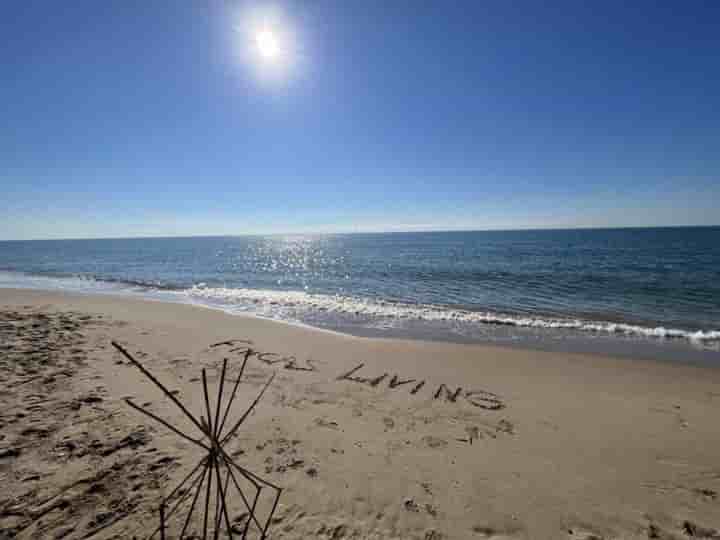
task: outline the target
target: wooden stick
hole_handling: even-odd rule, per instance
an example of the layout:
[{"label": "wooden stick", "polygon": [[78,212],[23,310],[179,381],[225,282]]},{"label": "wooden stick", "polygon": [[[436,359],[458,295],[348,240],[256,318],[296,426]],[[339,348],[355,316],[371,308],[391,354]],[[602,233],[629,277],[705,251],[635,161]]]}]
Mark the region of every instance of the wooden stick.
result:
[{"label": "wooden stick", "polygon": [[[253,520],[254,519],[258,525],[259,532],[262,530],[259,525],[255,516],[255,511],[261,492],[261,487],[256,492],[250,512],[250,516],[253,516]],[[248,517],[243,533],[243,539],[246,539],[249,528],[251,521]]]},{"label": "wooden stick", "polygon": [[[230,467],[227,467],[231,479],[236,489],[240,495],[249,513],[248,521],[252,519],[257,524],[258,530],[262,530],[262,527],[254,514],[251,510],[251,506],[240,487],[238,482],[235,476]],[[256,497],[258,496],[261,489],[259,485],[254,484],[256,488]],[[247,532],[247,529],[243,535],[244,539]],[[251,479],[250,481],[254,483]]]},{"label": "wooden stick", "polygon": [[[190,489],[183,495],[178,498],[173,507],[167,514],[168,519],[172,516],[182,503],[186,500],[199,479],[205,475],[198,475],[191,485]],[[161,527],[157,527],[154,531],[148,538],[148,540],[152,539],[159,531]],[[181,484],[173,491],[176,491],[180,488],[182,484]],[[201,460],[201,464],[204,464],[205,460]],[[166,501],[170,499],[167,497]],[[189,476],[185,479],[189,478]]]},{"label": "wooden stick", "polygon": [[245,355],[241,368],[233,389],[231,396],[224,413],[223,418],[218,431],[218,437],[222,436],[222,431],[226,421],[232,404],[235,398],[237,390],[245,368],[247,362],[250,355],[250,350]]},{"label": "wooden stick", "polygon": [[[237,422],[223,435],[223,430],[249,358],[253,353],[252,349],[247,348],[238,376],[227,404],[223,406],[224,388],[227,371],[227,358],[223,359],[214,417],[212,416],[206,369],[202,369],[202,378],[206,417],[202,414],[200,421],[187,410],[173,394],[124,348],[113,341],[112,345],[168,396],[192,422],[209,440],[209,446],[203,440],[195,439],[156,415],[126,399],[130,406],[166,427],[179,436],[209,452],[162,502],[160,508],[160,527],[153,532],[150,539],[160,530],[162,540],[166,539],[166,522],[192,495],[192,502],[180,535],[181,540],[187,530],[201,493],[205,488],[205,510],[203,518],[203,540],[208,540],[208,525],[212,495],[213,472],[215,477],[216,487],[213,522],[213,540],[219,540],[223,518],[228,536],[233,539],[233,532],[230,520],[227,493],[231,480],[249,512],[242,537],[245,540],[252,521],[257,526],[262,540],[266,539],[268,530],[278,506],[282,489],[252,472],[236,464],[223,449],[223,445],[234,436],[242,424],[254,410],[275,378],[276,373],[272,374],[253,401]],[[273,506],[263,527],[255,513],[264,485],[276,490]],[[232,469],[243,476],[256,490],[251,504],[245,495]],[[167,513],[167,504],[194,475],[190,488],[179,497]],[[221,474],[221,462],[228,468],[223,485]],[[202,474],[195,475],[202,466]],[[360,369],[361,365],[347,375]]]},{"label": "wooden stick", "polygon": [[120,345],[114,341],[110,343],[127,359],[137,367],[157,386],[161,389],[166,396],[170,398],[193,423],[202,431],[202,427],[198,421],[182,404],[165,386],[161,383],[138,361],[126,350]]},{"label": "wooden stick", "polygon": [[[217,495],[221,502],[221,511],[225,519],[227,531],[232,539],[232,534],[229,517],[227,511],[225,492],[227,491],[227,482],[224,489],[221,480],[219,466],[219,462],[216,461],[216,465],[215,470],[217,483],[220,488]],[[215,540],[219,538],[221,516],[216,516],[216,527]]]},{"label": "wooden stick", "polygon": [[208,481],[206,490],[205,509],[204,517],[203,536],[203,540],[207,540],[208,519],[210,499],[212,479],[212,472],[214,464],[214,460],[210,459],[209,458],[208,463],[209,470]]},{"label": "wooden stick", "polygon": [[230,540],[234,539],[233,538],[233,534],[232,527],[230,523],[229,516],[227,509],[227,500],[226,496],[230,481],[229,468],[225,467],[228,469],[228,473],[226,473],[226,477],[223,491],[222,495],[223,499],[223,511],[225,518],[226,523],[226,527]]},{"label": "wooden stick", "polygon": [[254,479],[246,474],[244,469],[236,464],[227,454],[221,446],[219,451],[222,458],[227,467],[234,466],[247,480],[251,482],[256,489],[261,487],[259,483]]},{"label": "wooden stick", "polygon": [[272,518],[276,510],[283,489],[277,486],[266,480],[265,480],[248,470],[241,467],[233,462],[230,464],[239,470],[238,471],[249,479],[248,475],[255,478],[260,482],[276,490],[276,494],[273,506],[267,519],[264,527],[258,526],[262,534],[260,540],[264,540]]},{"label": "wooden stick", "polygon": [[201,482],[197,486],[190,509],[183,526],[179,539],[182,540],[183,537],[188,527],[198,499],[204,483],[205,477],[207,473],[208,469],[206,466],[203,470]]},{"label": "wooden stick", "polygon": [[125,400],[127,404],[165,426],[172,431],[183,438],[199,446],[208,451],[211,449],[201,441],[193,438],[180,431],[176,428],[164,420],[153,414],[141,407],[135,404],[127,397]]},{"label": "wooden stick", "polygon": [[265,526],[262,532],[261,540],[265,540],[267,536],[267,531],[271,522],[271,520],[275,512],[279,502],[280,497],[282,493],[282,489],[278,488],[272,509],[266,521]]},{"label": "wooden stick", "polygon": [[237,423],[235,425],[223,438],[220,442],[220,445],[223,445],[237,430],[254,408],[262,397],[265,392],[274,379],[276,374],[276,371],[271,377],[253,402]]},{"label": "wooden stick", "polygon": [[206,371],[203,367],[202,371],[202,375],[203,389],[206,407],[207,418],[208,426],[208,433],[207,433],[211,440],[211,444],[214,446],[215,442],[213,439],[213,428],[209,397],[207,385]]},{"label": "wooden stick", "polygon": [[213,520],[214,533],[213,540],[218,540],[219,536],[219,524],[221,515],[220,512],[220,504],[221,498],[220,494],[222,489],[222,485],[219,480],[220,480],[218,469],[218,464],[215,460],[215,469],[217,481],[216,480],[215,499],[215,508]]},{"label": "wooden stick", "polygon": [[215,425],[214,438],[217,439],[218,435],[218,431],[222,398],[224,388],[224,384],[227,364],[227,359],[223,359],[223,363],[222,368],[219,388],[216,406],[216,413],[214,427]]},{"label": "wooden stick", "polygon": [[[230,460],[229,464],[226,460],[226,465],[229,465],[228,469],[230,471],[230,466],[234,467],[242,474],[251,481],[253,477],[268,486],[276,490],[276,497],[271,511],[267,519],[264,527],[261,527],[254,515],[254,508],[260,493],[260,490],[258,490],[251,514],[255,520],[262,535],[261,538],[264,539],[277,506],[283,489],[261,478],[250,471],[241,467]],[[235,479],[233,474],[233,479],[238,490],[241,491]],[[247,534],[247,525],[244,534]]]},{"label": "wooden stick", "polygon": [[[220,529],[218,529],[218,523],[221,521],[218,519],[220,516],[220,491],[222,487],[219,482],[215,482],[215,514],[213,514],[213,540],[218,540],[218,536],[220,535]],[[215,475],[217,478],[217,461],[215,464]]]},{"label": "wooden stick", "polygon": [[249,480],[254,483],[258,482],[277,490],[282,489],[277,486],[266,480],[260,477],[256,474],[242,467],[231,461],[231,465],[234,467]]}]

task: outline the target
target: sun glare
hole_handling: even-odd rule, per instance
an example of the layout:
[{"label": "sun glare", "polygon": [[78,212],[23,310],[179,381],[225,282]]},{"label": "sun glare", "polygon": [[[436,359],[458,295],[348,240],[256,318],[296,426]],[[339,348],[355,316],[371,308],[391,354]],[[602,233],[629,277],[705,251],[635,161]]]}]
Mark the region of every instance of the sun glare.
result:
[{"label": "sun glare", "polygon": [[271,30],[265,29],[261,29],[255,33],[255,41],[258,52],[262,58],[268,61],[274,61],[280,56],[281,50],[277,37]]},{"label": "sun glare", "polygon": [[299,58],[298,51],[298,34],[292,20],[279,8],[266,7],[246,8],[236,14],[232,27],[234,36],[232,45],[234,52],[251,71],[255,79],[264,84],[283,85],[290,81],[296,73]]}]

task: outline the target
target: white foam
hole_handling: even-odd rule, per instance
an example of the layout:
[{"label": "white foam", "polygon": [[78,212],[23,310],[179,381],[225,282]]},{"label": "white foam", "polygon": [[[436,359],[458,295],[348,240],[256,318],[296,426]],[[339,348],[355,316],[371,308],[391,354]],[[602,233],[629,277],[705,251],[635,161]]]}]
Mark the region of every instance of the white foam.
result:
[{"label": "white foam", "polygon": [[310,315],[320,313],[364,317],[363,324],[375,327],[389,328],[408,320],[432,322],[436,321],[509,326],[534,329],[553,329],[610,335],[666,339],[678,339],[713,347],[720,345],[720,330],[706,330],[690,331],[681,329],[587,320],[515,316],[491,312],[472,311],[435,306],[393,302],[341,295],[315,294],[302,291],[285,291],[239,288],[225,288],[209,287],[202,283],[183,291],[161,290],[135,284],[102,281],[87,277],[55,277],[0,271],[0,288],[25,288],[97,294],[117,294],[147,297],[162,301],[202,303],[228,311],[299,321]]},{"label": "white foam", "polygon": [[585,332],[644,337],[682,339],[694,342],[706,342],[720,341],[720,330],[692,331],[661,327],[650,327],[621,323],[587,321],[578,319],[560,319],[514,316],[488,312],[478,312],[446,308],[438,306],[397,303],[340,295],[313,294],[301,291],[286,291],[208,287],[201,284],[187,290],[183,293],[191,298],[231,304],[243,310],[261,315],[276,316],[298,315],[314,311],[398,320],[405,319],[424,321],[451,321],[467,323],[503,325],[527,328],[571,330]]}]

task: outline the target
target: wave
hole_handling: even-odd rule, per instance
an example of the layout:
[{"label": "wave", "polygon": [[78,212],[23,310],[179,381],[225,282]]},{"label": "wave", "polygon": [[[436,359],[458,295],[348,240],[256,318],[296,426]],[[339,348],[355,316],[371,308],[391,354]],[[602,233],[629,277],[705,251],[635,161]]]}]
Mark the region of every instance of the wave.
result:
[{"label": "wave", "polygon": [[232,312],[240,311],[251,314],[289,320],[306,320],[320,314],[356,317],[361,325],[372,325],[379,322],[389,325],[410,321],[504,326],[531,329],[542,329],[603,335],[681,340],[706,346],[720,345],[720,330],[690,330],[616,322],[581,319],[506,314],[488,311],[475,311],[454,307],[424,304],[415,304],[345,295],[262,289],[214,287],[201,283],[186,289],[175,285],[150,281],[114,279],[101,279],[86,275],[63,275],[34,274],[0,270],[0,287],[44,289],[96,294],[125,294],[148,297],[164,301],[200,303]]},{"label": "wave", "polygon": [[553,329],[602,334],[683,340],[702,343],[720,341],[720,330],[702,330],[692,331],[659,326],[653,327],[625,323],[508,315],[493,312],[473,311],[429,305],[419,305],[340,295],[317,294],[300,291],[283,291],[240,288],[218,288],[199,284],[182,292],[189,298],[232,304],[260,314],[285,315],[292,313],[319,311],[372,318],[385,318],[402,320],[437,321],[512,326],[522,328]]}]

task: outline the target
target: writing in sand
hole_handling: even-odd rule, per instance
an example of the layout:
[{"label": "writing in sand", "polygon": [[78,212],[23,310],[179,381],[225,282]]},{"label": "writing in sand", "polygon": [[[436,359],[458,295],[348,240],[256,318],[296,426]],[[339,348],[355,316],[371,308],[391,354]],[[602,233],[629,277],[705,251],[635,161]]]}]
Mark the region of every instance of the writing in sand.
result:
[{"label": "writing in sand", "polygon": [[[339,382],[346,381],[367,386],[373,388],[378,388],[387,381],[388,388],[392,389],[401,388],[407,389],[411,395],[416,395],[425,389],[432,391],[432,397],[436,400],[442,400],[452,403],[466,403],[474,407],[489,410],[499,410],[504,408],[505,404],[500,396],[490,391],[479,389],[464,389],[458,385],[454,390],[443,383],[436,385],[430,381],[413,378],[402,378],[400,374],[395,373],[391,376],[388,372],[373,376],[359,376],[358,374],[366,365],[362,363],[350,370],[340,375],[335,379]],[[276,366],[286,370],[314,372],[319,370],[310,358],[300,362],[295,356],[287,356],[276,353],[261,351],[253,347],[252,341],[243,339],[231,339],[210,345],[210,350],[220,347],[227,348],[227,352],[256,358],[267,365]]]}]

